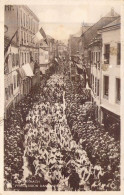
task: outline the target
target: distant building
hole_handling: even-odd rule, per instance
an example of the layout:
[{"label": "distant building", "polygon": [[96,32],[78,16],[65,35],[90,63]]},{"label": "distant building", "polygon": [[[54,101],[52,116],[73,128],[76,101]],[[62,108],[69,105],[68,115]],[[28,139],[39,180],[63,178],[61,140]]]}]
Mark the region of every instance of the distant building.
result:
[{"label": "distant building", "polygon": [[58,57],[66,57],[67,53],[67,47],[62,41],[58,41]]},{"label": "distant building", "polygon": [[45,74],[46,70],[49,69],[49,61],[50,63],[49,58],[49,45],[48,45],[42,40],[39,44],[39,62],[41,74]]},{"label": "distant building", "polygon": [[69,51],[69,55],[71,56],[75,55],[82,54],[83,51],[81,50],[83,49],[82,46],[82,41],[81,36],[84,32],[90,28],[92,24],[85,23],[87,24],[83,23],[82,27],[81,27],[79,32],[75,34],[71,35],[70,36],[68,43]]},{"label": "distant building", "polygon": [[40,41],[39,46],[39,58],[40,70],[42,74],[45,74],[47,70],[51,67],[54,60],[56,56],[56,40],[52,37],[48,35],[47,36],[47,43],[43,40]]}]

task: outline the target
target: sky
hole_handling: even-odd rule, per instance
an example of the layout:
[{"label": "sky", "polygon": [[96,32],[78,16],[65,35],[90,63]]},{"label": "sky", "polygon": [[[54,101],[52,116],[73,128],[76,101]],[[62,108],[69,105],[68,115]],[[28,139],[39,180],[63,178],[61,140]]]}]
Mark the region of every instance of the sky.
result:
[{"label": "sky", "polygon": [[[111,9],[112,7],[117,13],[121,14],[120,5],[117,0],[114,4],[113,1],[101,1],[97,2],[93,1],[74,1],[70,1],[66,2],[61,0],[57,2],[37,5],[29,5],[30,9],[36,14],[40,21],[40,26],[42,26],[46,33],[47,34],[58,40],[63,40],[68,39],[70,34],[74,34],[78,32],[79,32],[81,25],[83,22],[88,23],[94,23],[98,21],[101,17],[106,15]],[[62,3],[57,3],[60,2]]]}]

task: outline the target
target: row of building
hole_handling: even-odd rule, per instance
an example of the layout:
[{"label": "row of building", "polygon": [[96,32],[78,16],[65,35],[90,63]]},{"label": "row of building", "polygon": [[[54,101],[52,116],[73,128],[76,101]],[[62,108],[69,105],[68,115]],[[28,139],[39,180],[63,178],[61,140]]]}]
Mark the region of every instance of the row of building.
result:
[{"label": "row of building", "polygon": [[108,128],[112,127],[118,129],[120,125],[120,105],[121,97],[120,93],[121,89],[121,77],[120,73],[121,59],[121,38],[120,34],[121,26],[121,19],[119,14],[118,14],[112,9],[109,13],[94,24],[84,24],[81,29],[80,33],[71,36],[69,40],[69,50],[70,56],[80,56],[86,68],[89,84],[91,91],[92,101],[95,107],[95,119],[100,123],[108,126]]},{"label": "row of building", "polygon": [[[4,15],[4,56],[5,60],[4,61],[4,78],[5,94],[4,117],[7,118],[12,107],[15,107],[16,104],[29,93],[34,86],[39,84],[40,82],[41,75],[46,73],[46,71],[51,67],[54,62],[54,59],[57,58],[60,54],[59,50],[61,50],[59,47],[60,43],[49,35],[47,35],[47,44],[43,39],[38,43],[35,42],[33,38],[35,36],[39,29],[40,22],[38,18],[27,5],[6,5]],[[64,45],[63,48],[64,51]]]}]

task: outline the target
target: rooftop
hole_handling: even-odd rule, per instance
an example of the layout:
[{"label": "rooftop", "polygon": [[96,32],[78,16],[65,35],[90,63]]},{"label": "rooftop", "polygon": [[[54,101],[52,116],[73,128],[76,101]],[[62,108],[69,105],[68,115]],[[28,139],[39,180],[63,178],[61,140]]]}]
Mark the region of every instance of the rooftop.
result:
[{"label": "rooftop", "polygon": [[121,17],[120,16],[112,22],[102,28],[107,28],[113,26],[120,25],[121,23]]},{"label": "rooftop", "polygon": [[98,30],[103,28],[103,27],[108,25],[117,19],[118,19],[119,15],[120,14],[117,14],[112,8],[111,10],[107,15],[103,17],[97,22],[86,31],[82,34],[82,38],[83,36],[84,38],[85,47],[87,47],[90,43],[93,38],[96,37]]}]

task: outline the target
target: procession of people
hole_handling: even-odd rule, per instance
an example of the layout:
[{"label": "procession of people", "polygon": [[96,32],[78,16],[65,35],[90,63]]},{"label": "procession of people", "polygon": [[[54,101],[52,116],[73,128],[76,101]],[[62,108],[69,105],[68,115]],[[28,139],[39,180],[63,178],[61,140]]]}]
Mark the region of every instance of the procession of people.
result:
[{"label": "procession of people", "polygon": [[119,142],[110,136],[108,132],[105,132],[104,128],[95,123],[92,119],[93,109],[92,105],[86,104],[90,96],[90,90],[82,88],[81,93],[75,93],[74,86],[69,77],[69,69],[65,61],[59,71],[41,81],[41,86],[32,92],[22,101],[21,101],[16,110],[12,110],[10,119],[5,124],[5,189],[21,190],[62,191],[109,191],[113,190],[115,191],[119,190],[120,180],[120,170],[119,166],[120,162],[120,149]]}]

